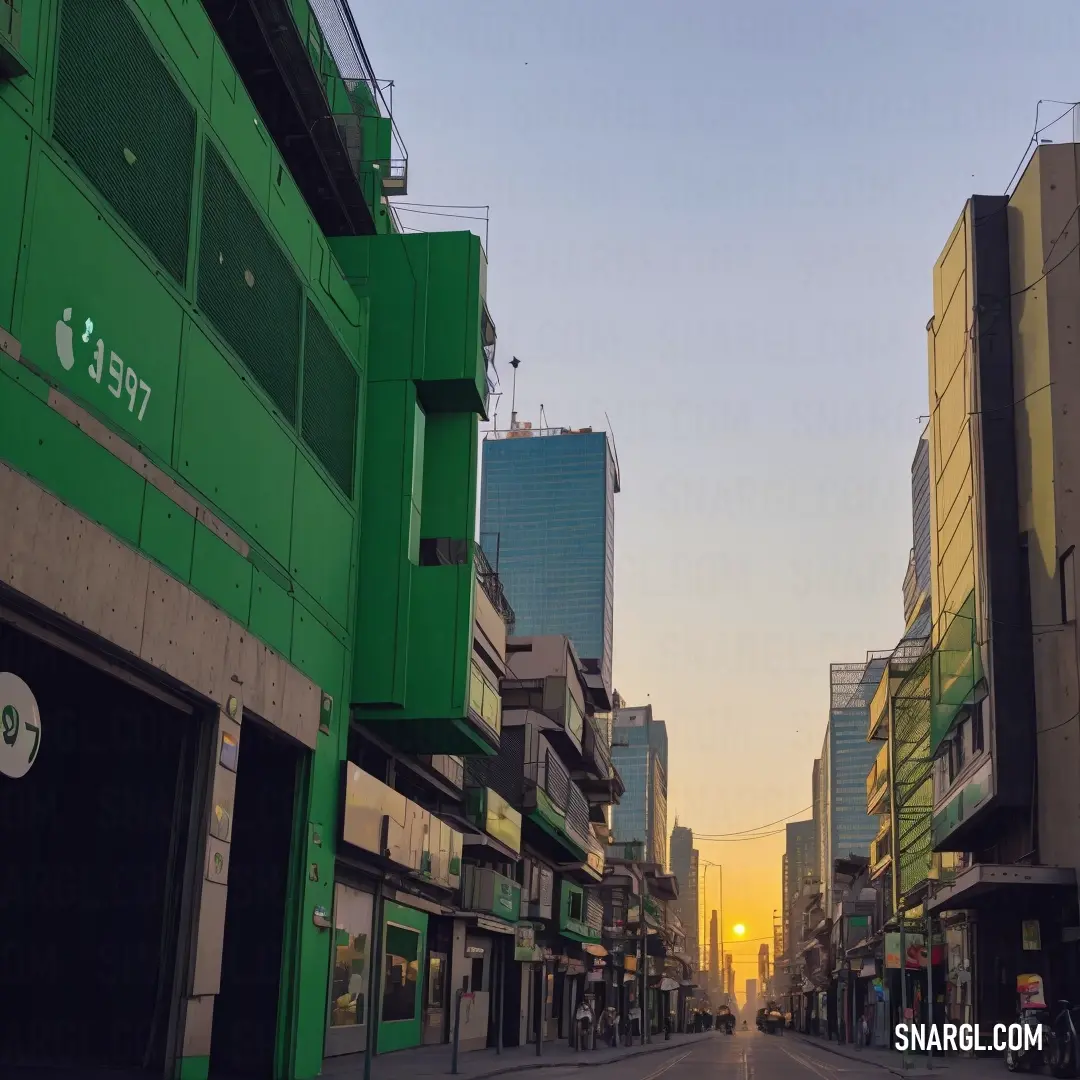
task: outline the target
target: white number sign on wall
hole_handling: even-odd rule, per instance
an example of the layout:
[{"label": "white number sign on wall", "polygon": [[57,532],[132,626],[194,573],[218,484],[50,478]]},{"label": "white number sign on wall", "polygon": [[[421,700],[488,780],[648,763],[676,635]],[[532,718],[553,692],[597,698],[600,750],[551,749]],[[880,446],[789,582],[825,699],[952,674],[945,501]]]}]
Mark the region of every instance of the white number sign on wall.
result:
[{"label": "white number sign on wall", "polygon": [[33,765],[40,749],[41,723],[36,701],[29,687],[22,679],[10,672],[0,672],[0,774],[16,779],[23,777]]},{"label": "white number sign on wall", "polygon": [[[122,401],[126,400],[128,410],[141,422],[144,418],[151,395],[151,387],[139,377],[134,368],[126,364],[116,352],[110,350],[106,367],[106,348],[103,338],[94,339],[94,322],[87,317],[80,339],[84,345],[90,346],[93,341],[92,358],[86,369],[89,378],[101,387],[103,383],[113,397]],[[75,329],[71,324],[74,309],[66,308],[63,313],[63,318],[56,323],[55,334],[57,357],[63,369],[70,372],[75,366]]]}]

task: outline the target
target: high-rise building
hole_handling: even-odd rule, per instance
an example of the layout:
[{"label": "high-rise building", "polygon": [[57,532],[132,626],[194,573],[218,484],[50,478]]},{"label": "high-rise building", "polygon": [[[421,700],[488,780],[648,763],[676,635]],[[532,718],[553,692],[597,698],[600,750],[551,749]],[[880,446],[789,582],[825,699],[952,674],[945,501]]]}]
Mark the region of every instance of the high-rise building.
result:
[{"label": "high-rise building", "polygon": [[699,916],[698,911],[698,885],[697,880],[698,864],[697,853],[693,846],[693,831],[689,828],[676,824],[671,832],[669,853],[670,870],[676,877],[679,887],[679,895],[676,906],[686,936],[685,949],[696,969],[697,961]]},{"label": "high-rise building", "polygon": [[755,1014],[758,1007],[758,990],[759,980],[754,978],[746,978],[745,986],[744,1017],[750,1017]]},{"label": "high-rise building", "polygon": [[815,823],[813,819],[786,824],[786,851],[784,857],[785,883],[782,914],[785,940],[790,943],[797,943],[801,935],[795,919],[795,913],[798,909],[794,901],[808,880],[812,880],[816,874],[817,853],[815,849],[816,839]]},{"label": "high-rise building", "polygon": [[523,424],[505,432],[490,433],[483,443],[480,521],[480,543],[503,583],[516,617],[516,632],[523,636],[564,634],[571,639],[586,669],[595,697],[601,689],[610,706],[612,653],[614,574],[614,495],[621,490],[617,462],[607,433],[587,429],[535,429]]},{"label": "high-rise building", "polygon": [[867,812],[866,776],[879,748],[867,741],[870,702],[878,686],[890,653],[868,653],[865,662],[830,665],[830,713],[822,751],[821,792],[826,818],[822,825],[824,851],[822,880],[827,912],[831,911],[833,864],[836,859],[852,855],[869,856],[871,844],[878,830],[878,820]]},{"label": "high-rise building", "polygon": [[612,808],[612,829],[617,843],[641,841],[645,845],[646,859],[667,867],[667,771],[668,749],[666,725],[654,719],[651,705],[619,708],[614,717],[612,747],[612,760],[623,780],[625,791],[618,805]]}]

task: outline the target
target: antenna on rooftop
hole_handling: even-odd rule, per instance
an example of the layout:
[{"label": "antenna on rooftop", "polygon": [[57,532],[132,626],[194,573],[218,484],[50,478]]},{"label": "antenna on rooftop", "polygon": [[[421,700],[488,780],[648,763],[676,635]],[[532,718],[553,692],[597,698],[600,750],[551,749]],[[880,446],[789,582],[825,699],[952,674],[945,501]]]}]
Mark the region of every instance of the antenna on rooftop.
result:
[{"label": "antenna on rooftop", "polygon": [[517,429],[516,396],[516,386],[517,370],[521,362],[516,356],[511,359],[511,365],[513,369],[512,388],[511,417],[510,428],[511,432]]}]

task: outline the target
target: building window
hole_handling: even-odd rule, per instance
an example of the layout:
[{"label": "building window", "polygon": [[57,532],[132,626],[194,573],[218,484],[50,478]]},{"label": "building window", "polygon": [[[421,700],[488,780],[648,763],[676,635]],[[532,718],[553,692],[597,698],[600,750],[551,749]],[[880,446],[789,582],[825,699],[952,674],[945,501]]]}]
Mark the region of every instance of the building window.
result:
[{"label": "building window", "polygon": [[985,748],[985,742],[984,719],[982,702],[978,702],[973,708],[971,718],[972,752],[973,756],[983,752]]},{"label": "building window", "polygon": [[1074,548],[1070,547],[1060,558],[1061,607],[1062,613],[1062,622],[1067,623],[1076,622],[1076,600],[1074,566]]},{"label": "building window", "polygon": [[366,1022],[365,998],[367,985],[373,898],[369,894],[338,884],[335,888],[334,910],[336,934],[334,965],[331,989],[330,1024],[334,1027],[362,1025]]}]

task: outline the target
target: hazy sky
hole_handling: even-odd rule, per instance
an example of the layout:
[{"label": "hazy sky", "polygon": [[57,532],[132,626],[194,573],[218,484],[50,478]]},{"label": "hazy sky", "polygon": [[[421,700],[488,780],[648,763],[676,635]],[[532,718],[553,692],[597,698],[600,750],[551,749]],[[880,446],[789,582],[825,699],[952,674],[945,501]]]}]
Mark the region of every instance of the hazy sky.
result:
[{"label": "hazy sky", "polygon": [[[358,24],[379,78],[395,80],[394,113],[410,155],[410,202],[491,205],[488,302],[499,332],[500,425],[509,421],[510,357],[519,356],[518,413],[537,423],[541,402],[550,424],[603,426],[609,414],[623,474],[616,512],[615,682],[630,703],[651,702],[670,729],[669,817],[706,834],[750,828],[805,806],[827,718],[828,664],[892,646],[902,630],[901,583],[911,542],[909,468],[927,405],[925,325],[931,313],[931,269],[968,194],[1003,192],[1032,132],[1038,99],[1080,99],[1076,46],[1080,7],[1076,2],[894,2],[621,0],[352,0]],[[771,934],[771,911],[780,906],[781,835],[750,843],[700,843],[703,857],[723,863],[725,924],[746,923],[748,940]],[[735,948],[739,987],[756,966],[757,940]],[[445,228],[454,223],[402,212],[408,225]],[[709,871],[710,905],[718,901],[719,872]],[[1043,137],[1071,138],[1067,120]],[[1044,104],[1043,123],[1063,109]]]}]

